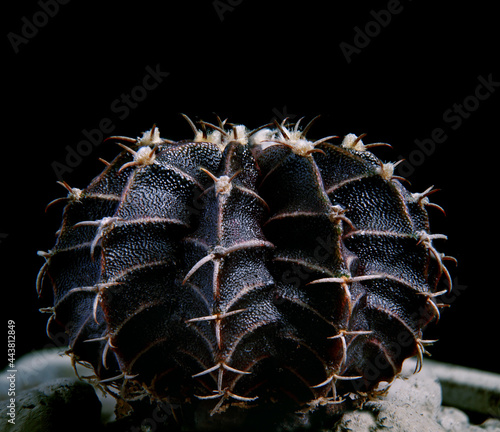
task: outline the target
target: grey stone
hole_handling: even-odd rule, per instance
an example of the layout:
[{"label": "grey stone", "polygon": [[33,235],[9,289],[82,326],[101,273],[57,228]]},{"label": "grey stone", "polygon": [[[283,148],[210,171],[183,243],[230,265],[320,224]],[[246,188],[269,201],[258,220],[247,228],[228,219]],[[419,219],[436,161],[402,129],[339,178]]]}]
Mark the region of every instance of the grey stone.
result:
[{"label": "grey stone", "polygon": [[[77,364],[73,366],[70,356],[65,353],[68,347],[55,347],[30,352],[19,358],[16,362],[16,393],[19,394],[43,384],[62,378],[75,382],[80,380],[74,370],[75,366],[80,376],[92,375],[94,372],[81,365]],[[102,405],[101,416],[101,420],[105,423],[114,420],[115,416],[114,414],[116,403],[115,399],[111,396],[100,391],[96,391]],[[9,381],[3,378],[0,382],[0,402],[4,401],[8,399],[8,391]],[[8,375],[7,368],[0,372],[0,376],[4,377]]]},{"label": "grey stone", "polygon": [[446,405],[490,415],[500,416],[500,374],[468,368],[451,364],[427,360],[424,367],[431,369],[438,379],[441,385],[443,397],[443,405]]},{"label": "grey stone", "polygon": [[490,418],[480,425],[484,432],[485,431],[496,432],[500,432],[500,419],[496,418]]},{"label": "grey stone", "polygon": [[424,431],[429,432],[443,432],[444,430],[430,414],[414,409],[409,406],[403,406],[392,403],[381,404],[380,410],[377,414],[377,420],[380,430],[390,430],[393,432],[420,432]]},{"label": "grey stone", "polygon": [[418,374],[414,374],[415,362],[411,360],[405,363],[400,378],[395,380],[392,384],[386,396],[380,399],[380,403],[386,405],[390,403],[402,407],[409,407],[417,411],[420,411],[434,418],[438,411],[441,405],[441,388],[439,382],[430,368],[423,368]]},{"label": "grey stone", "polygon": [[72,430],[86,430],[94,432],[98,432],[101,427],[100,415],[101,405],[93,387],[85,382],[68,379],[58,379],[23,392],[16,396],[15,407],[15,424],[7,423],[7,405],[4,401],[0,413],[1,422],[0,427],[1,432],[64,432]]},{"label": "grey stone", "polygon": [[[420,373],[412,375],[411,371],[416,363],[410,359],[405,362],[401,377],[395,380],[386,394],[378,399],[365,403],[362,410],[345,413],[334,427],[333,432],[355,431],[364,432],[386,431],[397,432],[500,432],[500,419],[491,418],[480,425],[471,425],[467,415],[460,408],[496,416],[499,412],[499,403],[498,392],[500,388],[500,375],[426,360]],[[442,402],[454,405],[454,407],[441,406]]]},{"label": "grey stone", "polygon": [[[64,348],[50,348],[46,349],[33,351],[22,356],[16,362],[16,392],[21,392],[58,378],[68,378],[75,381],[78,379],[75,373],[69,356],[64,354]],[[0,400],[8,398],[7,389],[9,382],[6,380],[0,380]],[[5,370],[1,372],[1,376],[6,376],[7,372]]]},{"label": "grey stone", "polygon": [[439,383],[433,374],[428,370],[423,370],[418,374],[412,374],[416,363],[412,361],[407,361],[404,366],[401,377],[394,381],[386,394],[375,400],[365,403],[363,410],[346,413],[335,426],[334,432],[353,431],[368,432],[392,430],[390,432],[445,432],[444,428],[437,423],[436,416],[440,408],[441,400],[441,392]]},{"label": "grey stone", "polygon": [[469,419],[467,415],[459,409],[452,407],[442,407],[437,416],[437,420],[446,431],[451,432],[456,432],[464,430],[464,428],[469,427]]},{"label": "grey stone", "polygon": [[500,432],[500,420],[498,419],[490,418],[480,425],[470,425],[468,416],[463,412],[457,408],[451,407],[442,407],[437,417],[437,420],[442,427],[448,432],[483,432],[487,431],[492,432]]},{"label": "grey stone", "polygon": [[354,412],[349,412],[343,415],[342,418],[335,426],[334,432],[345,432],[349,431],[364,432],[370,432],[380,430],[376,420],[376,416],[372,413],[368,411],[352,411]]}]

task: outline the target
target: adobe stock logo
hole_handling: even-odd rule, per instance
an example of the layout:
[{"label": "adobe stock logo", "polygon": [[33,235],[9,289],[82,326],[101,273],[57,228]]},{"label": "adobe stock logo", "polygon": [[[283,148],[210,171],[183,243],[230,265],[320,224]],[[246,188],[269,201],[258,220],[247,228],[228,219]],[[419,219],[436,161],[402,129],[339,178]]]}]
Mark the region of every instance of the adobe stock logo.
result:
[{"label": "adobe stock logo", "polygon": [[241,4],[243,0],[213,0],[212,4],[221,22],[224,21],[225,17],[224,15],[227,13],[233,12],[235,8]]},{"label": "adobe stock logo", "polygon": [[[51,166],[58,180],[62,182],[64,174],[72,172],[83,160],[83,158],[89,155],[93,152],[95,147],[99,146],[103,141],[105,136],[113,132],[116,126],[116,120],[112,116],[101,118],[96,127],[82,130],[83,139],[73,146],[69,145],[65,147],[66,154],[63,161],[52,161]],[[119,97],[113,100],[110,105],[110,111],[120,120],[125,120],[140,103],[146,99],[149,93],[157,88],[170,73],[162,71],[158,63],[154,68],[148,65],[145,68],[146,73],[143,78],[141,84],[135,86],[127,92],[122,93]]]},{"label": "adobe stock logo", "polygon": [[399,159],[404,159],[396,168],[398,176],[408,177],[412,175],[417,167],[423,164],[427,158],[435,152],[437,145],[445,142],[448,138],[448,132],[458,130],[466,120],[470,118],[472,114],[478,110],[482,103],[491,97],[500,86],[500,81],[495,81],[491,73],[486,76],[480,75],[476,78],[478,83],[473,92],[469,94],[459,103],[455,103],[442,113],[443,126],[435,127],[425,139],[415,139],[414,143],[416,147],[407,156],[399,155]]},{"label": "adobe stock logo", "polygon": [[389,0],[387,3],[386,8],[378,11],[372,10],[371,9],[370,14],[373,19],[366,22],[362,28],[358,26],[354,26],[354,35],[352,43],[353,44],[342,41],[339,46],[348,64],[352,62],[352,57],[358,54],[371,43],[372,39],[376,37],[381,33],[382,29],[386,28],[391,22],[394,15],[400,14],[404,9],[404,7],[399,0]]},{"label": "adobe stock logo", "polygon": [[39,0],[37,3],[39,10],[34,13],[30,18],[23,16],[21,19],[22,25],[19,33],[9,32],[7,37],[15,53],[19,53],[21,46],[26,44],[36,36],[37,36],[41,28],[45,27],[49,22],[53,18],[59,13],[60,5],[64,5],[68,4],[70,0]]}]

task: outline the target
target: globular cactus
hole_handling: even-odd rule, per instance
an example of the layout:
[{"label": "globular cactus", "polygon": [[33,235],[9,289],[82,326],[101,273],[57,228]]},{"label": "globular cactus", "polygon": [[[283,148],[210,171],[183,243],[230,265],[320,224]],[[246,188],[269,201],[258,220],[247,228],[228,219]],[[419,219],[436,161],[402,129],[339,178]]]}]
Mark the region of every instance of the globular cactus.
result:
[{"label": "globular cactus", "polygon": [[[38,275],[37,288],[40,295],[52,290],[54,300],[47,329],[49,336],[61,328],[68,333],[70,353],[74,360],[91,366],[98,381],[116,395],[127,400],[140,394],[182,405],[199,405],[222,418],[235,407],[256,408],[273,405],[304,412],[325,406],[332,411],[358,404],[376,393],[382,381],[390,383],[400,373],[403,361],[416,354],[419,368],[426,344],[421,331],[440,316],[436,298],[451,288],[451,278],[443,262],[447,258],[436,250],[432,241],[446,236],[430,233],[426,206],[440,207],[428,201],[432,187],[421,193],[409,193],[393,173],[395,164],[383,163],[367,149],[383,143],[365,145],[356,135],[348,134],[340,144],[333,144],[334,136],[312,141],[305,138],[310,126],[276,124],[250,131],[241,125],[201,123],[202,131],[190,123],[196,133],[194,139],[175,142],[161,138],[156,127],[136,139],[113,137],[124,149],[86,189],[70,188],[61,226],[55,248],[41,254],[46,260]],[[438,288],[443,275],[448,287]]]}]

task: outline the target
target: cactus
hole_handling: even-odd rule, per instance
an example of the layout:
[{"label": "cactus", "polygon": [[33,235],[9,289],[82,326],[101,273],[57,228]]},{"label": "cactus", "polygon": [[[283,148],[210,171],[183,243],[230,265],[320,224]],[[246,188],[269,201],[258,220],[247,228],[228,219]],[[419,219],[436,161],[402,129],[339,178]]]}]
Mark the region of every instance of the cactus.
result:
[{"label": "cactus", "polygon": [[63,329],[69,336],[69,353],[76,362],[87,364],[95,372],[95,379],[111,393],[126,400],[145,395],[175,404],[197,406],[223,418],[233,409],[279,406],[289,411],[309,412],[325,406],[331,412],[359,405],[397,377],[406,358],[417,355],[417,370],[430,342],[423,338],[423,331],[430,322],[440,319],[438,297],[451,289],[451,277],[442,261],[450,259],[437,251],[432,242],[446,236],[431,234],[426,207],[440,207],[428,201],[433,189],[411,194],[394,174],[394,163],[383,163],[368,149],[386,143],[364,144],[361,136],[347,135],[340,144],[332,144],[337,136],[310,141],[306,137],[311,125],[276,123],[250,131],[243,125],[201,123],[200,130],[188,119],[195,133],[194,139],[175,142],[161,138],[156,126],[139,138],[112,137],[124,150],[83,191],[62,183],[69,192],[55,248],[40,253],[45,259],[36,283],[40,297],[53,291],[53,306],[43,309],[51,314],[46,328],[49,336]]}]

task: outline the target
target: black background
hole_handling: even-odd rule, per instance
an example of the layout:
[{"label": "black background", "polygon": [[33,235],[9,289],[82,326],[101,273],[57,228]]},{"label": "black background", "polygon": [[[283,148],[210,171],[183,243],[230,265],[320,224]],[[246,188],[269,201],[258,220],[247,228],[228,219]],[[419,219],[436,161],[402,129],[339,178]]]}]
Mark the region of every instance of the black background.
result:
[{"label": "black background", "polygon": [[[421,192],[431,185],[442,190],[431,198],[445,209],[447,216],[430,208],[433,232],[447,234],[450,240],[433,242],[439,250],[458,259],[458,268],[449,267],[458,288],[438,326],[425,334],[440,341],[430,350],[436,359],[498,372],[499,293],[497,259],[497,192],[498,112],[500,87],[494,87],[489,97],[475,105],[473,97],[480,76],[499,82],[497,11],[487,2],[433,2],[402,0],[386,28],[375,26],[373,13],[388,8],[388,1],[356,2],[308,2],[231,0],[196,2],[79,2],[72,0],[43,20],[41,2],[25,1],[11,6],[4,32],[5,84],[2,100],[5,115],[2,136],[0,248],[2,271],[2,308],[6,335],[8,318],[16,321],[18,355],[51,344],[45,334],[46,315],[40,315],[34,280],[43,261],[35,252],[52,248],[60,221],[62,205],[43,212],[48,202],[67,193],[58,184],[52,163],[65,163],[67,145],[74,149],[84,137],[83,132],[98,128],[102,119],[109,118],[114,129],[111,134],[136,137],[156,123],[164,138],[179,139],[191,137],[193,132],[179,114],[215,122],[215,114],[252,128],[287,115],[293,120],[323,115],[309,134],[310,138],[366,132],[365,143],[382,141],[392,143],[393,149],[374,150],[383,160],[414,159],[410,190]],[[108,141],[100,145],[62,177],[73,187],[84,188],[103,167],[97,158],[111,159],[120,149]],[[127,114],[112,109],[113,102],[142,84],[147,65],[169,75]],[[435,128],[442,128],[447,137],[422,159],[416,160],[416,141],[430,138]],[[344,42],[353,46],[357,28],[371,32],[368,44],[346,59],[339,45]],[[459,125],[442,116],[455,105],[467,99],[471,111]],[[23,37],[25,22],[40,24],[36,34],[16,45],[12,34]]]}]

